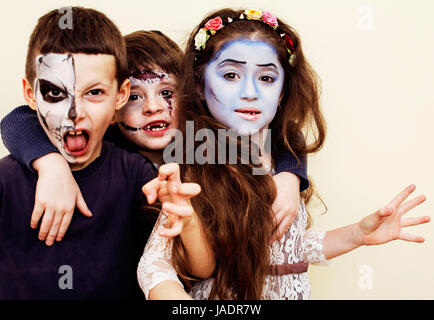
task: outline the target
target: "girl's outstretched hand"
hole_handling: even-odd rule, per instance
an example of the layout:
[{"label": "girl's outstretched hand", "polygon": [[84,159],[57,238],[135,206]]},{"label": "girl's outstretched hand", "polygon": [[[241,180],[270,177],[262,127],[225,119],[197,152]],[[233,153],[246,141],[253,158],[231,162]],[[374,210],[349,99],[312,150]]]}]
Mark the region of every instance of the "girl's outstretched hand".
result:
[{"label": "girl's outstretched hand", "polygon": [[199,185],[195,183],[181,183],[180,176],[179,165],[175,163],[163,164],[159,169],[158,177],[152,180],[143,186],[142,191],[146,195],[149,204],[153,204],[158,198],[162,204],[162,209],[168,214],[169,224],[169,228],[163,228],[159,230],[159,236],[172,237],[180,235],[185,225],[191,222],[194,215],[194,211],[190,203],[189,199],[200,193],[201,189]]},{"label": "girl's outstretched hand", "polygon": [[360,245],[379,245],[394,240],[402,240],[421,243],[425,240],[423,237],[405,233],[401,229],[405,227],[419,225],[430,221],[430,217],[426,216],[414,218],[403,218],[403,215],[426,200],[426,196],[422,195],[403,203],[416,188],[414,185],[410,185],[395,197],[388,205],[363,219],[357,224],[360,231]]}]

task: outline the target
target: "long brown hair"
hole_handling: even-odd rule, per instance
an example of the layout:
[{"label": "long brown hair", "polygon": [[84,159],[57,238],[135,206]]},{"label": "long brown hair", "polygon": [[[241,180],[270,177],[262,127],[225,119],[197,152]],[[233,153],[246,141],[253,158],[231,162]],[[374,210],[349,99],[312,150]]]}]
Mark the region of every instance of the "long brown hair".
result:
[{"label": "long brown hair", "polygon": [[[252,175],[252,163],[243,165],[238,158],[238,165],[226,164],[186,164],[181,167],[182,180],[198,182],[202,187],[202,192],[190,201],[202,222],[207,237],[216,257],[216,268],[214,274],[214,284],[209,298],[230,299],[260,299],[264,282],[269,266],[269,248],[268,243],[274,227],[271,215],[271,207],[276,195],[275,183],[269,175]],[[228,129],[211,116],[203,96],[204,72],[208,63],[227,42],[241,38],[268,42],[276,48],[279,60],[285,71],[285,83],[280,106],[274,119],[270,125],[272,136],[272,150],[273,156],[279,152],[291,152],[295,155],[302,155],[319,150],[324,142],[325,134],[325,124],[319,108],[316,75],[304,58],[299,37],[292,28],[278,20],[280,28],[293,39],[295,48],[293,60],[289,63],[287,50],[281,39],[271,27],[259,21],[243,20],[235,21],[220,30],[207,41],[205,49],[199,53],[195,48],[194,37],[209,19],[219,16],[223,19],[238,17],[242,12],[229,9],[222,9],[208,15],[193,31],[187,44],[183,63],[184,71],[181,77],[178,113],[179,128],[186,138],[186,121],[190,120],[194,121],[195,131],[205,128],[212,129],[216,133],[219,128]],[[177,270],[188,284],[188,271],[185,266],[185,254],[179,237],[174,243],[172,259]],[[313,141],[308,145],[300,133],[309,127],[313,128],[315,133]],[[184,149],[184,162],[187,153],[195,150]],[[230,143],[237,143],[239,148],[240,141],[229,140]],[[219,144],[216,149],[223,147]]]}]

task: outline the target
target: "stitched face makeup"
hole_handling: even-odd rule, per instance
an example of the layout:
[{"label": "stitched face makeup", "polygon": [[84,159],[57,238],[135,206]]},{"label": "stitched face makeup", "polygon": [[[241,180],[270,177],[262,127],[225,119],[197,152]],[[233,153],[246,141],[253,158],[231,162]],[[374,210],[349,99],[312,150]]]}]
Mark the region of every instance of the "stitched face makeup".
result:
[{"label": "stitched face makeup", "polygon": [[175,98],[175,94],[176,82],[173,76],[157,69],[155,70],[139,69],[131,73],[129,78],[131,83],[130,97],[128,102],[118,113],[118,121],[121,130],[126,137],[141,149],[158,150],[164,149],[170,142],[172,137],[172,133],[169,129],[173,121],[173,114],[176,103]]},{"label": "stitched face makeup", "polygon": [[38,56],[35,61],[36,75],[34,86],[36,109],[40,123],[51,141],[70,164],[73,171],[85,166],[98,156],[101,148],[103,136],[114,115],[118,90],[115,75],[116,70],[113,56],[102,54],[93,55],[81,54],[49,54]]},{"label": "stitched face makeup", "polygon": [[205,71],[204,84],[204,93],[208,108],[213,117],[225,125],[243,135],[250,135],[268,127],[276,114],[284,82],[284,71],[278,59],[277,53],[273,46],[266,42],[240,39],[227,43],[208,64]]}]

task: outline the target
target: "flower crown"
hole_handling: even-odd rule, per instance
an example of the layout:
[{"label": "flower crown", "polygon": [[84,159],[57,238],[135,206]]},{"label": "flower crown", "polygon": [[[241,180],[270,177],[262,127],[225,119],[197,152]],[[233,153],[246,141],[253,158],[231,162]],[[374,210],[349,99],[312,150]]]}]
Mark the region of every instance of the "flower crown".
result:
[{"label": "flower crown", "polygon": [[211,36],[215,35],[218,30],[220,30],[234,21],[243,20],[245,19],[250,20],[255,20],[260,21],[268,25],[275,30],[282,39],[291,59],[295,50],[294,43],[291,37],[286,34],[278,25],[277,17],[267,11],[263,11],[254,9],[246,9],[239,17],[231,18],[228,17],[225,22],[218,16],[210,20],[206,23],[204,27],[199,30],[194,39],[195,43],[195,48],[198,52],[204,49],[208,40]]}]

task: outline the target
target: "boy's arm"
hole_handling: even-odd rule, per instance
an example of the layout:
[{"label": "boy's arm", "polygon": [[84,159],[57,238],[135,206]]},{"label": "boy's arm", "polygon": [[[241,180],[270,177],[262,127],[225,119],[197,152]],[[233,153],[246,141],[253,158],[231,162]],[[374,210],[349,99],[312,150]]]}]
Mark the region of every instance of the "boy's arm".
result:
[{"label": "boy's arm", "polygon": [[291,152],[287,151],[282,153],[277,156],[275,162],[276,167],[275,171],[277,175],[283,172],[291,173],[296,176],[299,180],[299,192],[303,192],[309,187],[309,183],[307,173],[307,159],[305,155],[298,155],[298,161],[296,158]]},{"label": "boy's arm", "polygon": [[58,153],[57,148],[51,143],[39,122],[36,112],[26,105],[23,105],[16,108],[4,117],[0,124],[2,138],[4,144],[11,154],[22,164],[26,166],[33,171],[32,162],[41,157],[50,153]]},{"label": "boy's arm", "polygon": [[39,178],[36,189],[35,204],[30,223],[32,228],[36,228],[40,219],[43,216],[38,237],[41,241],[45,240],[47,245],[52,245],[54,240],[61,241],[64,236],[72,218],[75,206],[86,216],[92,215],[85,202],[77,184],[71,173],[69,165],[63,157],[58,152],[57,148],[53,146],[42,128],[35,112],[28,106],[24,105],[16,108],[5,117],[0,124],[2,137],[5,145],[14,157],[21,163],[33,171],[38,171]]},{"label": "boy's arm", "polygon": [[275,159],[276,169],[276,173],[273,177],[276,186],[277,192],[276,198],[273,204],[273,210],[276,228],[270,240],[270,243],[281,239],[283,235],[290,227],[299,209],[300,197],[300,193],[308,188],[309,184],[307,173],[307,165],[306,156],[298,156],[298,160],[290,151],[279,153]]},{"label": "boy's arm", "polygon": [[[275,162],[275,174],[273,178],[276,186],[277,192],[276,198],[273,204],[274,221],[276,228],[270,240],[270,243],[281,239],[284,233],[288,230],[297,214],[299,209],[300,199],[300,193],[306,190],[309,186],[309,182],[307,174],[307,159],[305,155],[299,155],[295,156],[288,150],[277,152],[273,155]],[[294,138],[304,143],[304,136],[300,133]]]},{"label": "boy's arm", "polygon": [[323,241],[323,249],[325,258],[330,259],[351,251],[363,245],[377,245],[386,243],[397,239],[413,242],[424,242],[424,238],[419,236],[408,234],[401,231],[403,227],[413,226],[429,222],[431,218],[427,216],[415,218],[409,218],[403,219],[402,216],[410,210],[425,201],[425,196],[419,196],[402,204],[415,189],[415,185],[411,185],[395,197],[387,206],[364,218],[360,222],[347,226],[326,232]]}]

